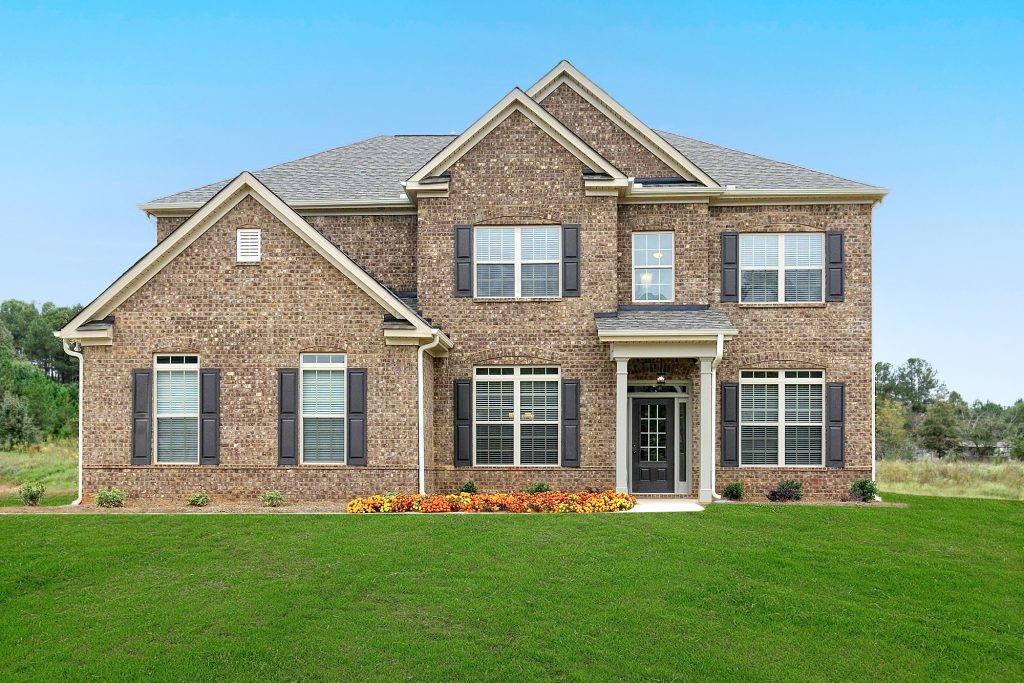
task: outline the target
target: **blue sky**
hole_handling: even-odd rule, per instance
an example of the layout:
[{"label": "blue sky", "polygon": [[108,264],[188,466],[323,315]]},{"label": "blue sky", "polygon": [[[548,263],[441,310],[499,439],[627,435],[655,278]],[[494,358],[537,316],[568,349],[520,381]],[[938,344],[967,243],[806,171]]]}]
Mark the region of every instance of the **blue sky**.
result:
[{"label": "blue sky", "polygon": [[893,189],[874,215],[875,359],[898,362],[915,355],[933,362],[945,382],[968,397],[1010,402],[1024,395],[1021,255],[1024,249],[1020,199],[1024,185],[1024,11],[1019,3],[660,3],[590,2],[442,3],[76,3],[0,3],[0,297],[87,303],[154,243],[154,226],[136,207],[139,202],[375,135],[387,133],[446,133],[463,129],[515,85],[526,87],[563,58],[569,59],[649,125]]}]

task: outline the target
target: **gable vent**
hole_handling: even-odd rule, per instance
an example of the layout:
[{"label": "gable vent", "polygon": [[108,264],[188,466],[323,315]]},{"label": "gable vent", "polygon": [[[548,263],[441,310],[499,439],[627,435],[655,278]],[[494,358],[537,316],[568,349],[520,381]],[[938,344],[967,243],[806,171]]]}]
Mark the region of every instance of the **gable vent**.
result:
[{"label": "gable vent", "polygon": [[236,256],[237,262],[259,262],[261,259],[261,230],[256,228],[245,228],[237,230],[237,249]]}]

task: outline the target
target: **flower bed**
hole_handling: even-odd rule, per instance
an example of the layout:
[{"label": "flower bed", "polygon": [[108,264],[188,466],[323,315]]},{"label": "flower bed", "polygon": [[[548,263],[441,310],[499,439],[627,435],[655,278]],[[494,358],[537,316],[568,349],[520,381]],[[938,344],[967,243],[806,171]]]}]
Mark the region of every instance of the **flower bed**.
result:
[{"label": "flower bed", "polygon": [[613,491],[598,492],[545,492],[532,494],[523,492],[477,494],[463,493],[444,495],[397,494],[393,495],[378,495],[354,499],[348,502],[345,510],[350,513],[451,512],[569,513],[615,512],[632,509],[636,503],[636,498],[630,495]]}]

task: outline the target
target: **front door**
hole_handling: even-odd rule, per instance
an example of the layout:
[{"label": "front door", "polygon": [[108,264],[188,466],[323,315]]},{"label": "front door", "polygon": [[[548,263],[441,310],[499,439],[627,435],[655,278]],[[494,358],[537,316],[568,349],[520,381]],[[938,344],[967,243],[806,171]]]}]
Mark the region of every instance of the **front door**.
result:
[{"label": "front door", "polygon": [[632,484],[633,491],[639,493],[670,493],[674,492],[673,465],[675,458],[675,447],[673,410],[674,398],[634,398],[633,403],[632,436],[633,479]]}]

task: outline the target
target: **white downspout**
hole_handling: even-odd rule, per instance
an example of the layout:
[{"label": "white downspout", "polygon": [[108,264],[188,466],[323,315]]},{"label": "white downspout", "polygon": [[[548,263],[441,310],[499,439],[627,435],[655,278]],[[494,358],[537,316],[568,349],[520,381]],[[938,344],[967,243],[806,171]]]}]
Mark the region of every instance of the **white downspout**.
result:
[{"label": "white downspout", "polygon": [[424,359],[426,351],[436,348],[441,342],[441,335],[439,330],[435,328],[431,330],[433,337],[432,341],[418,347],[418,356],[417,360],[418,378],[417,386],[418,392],[417,400],[418,408],[418,490],[421,495],[425,493],[425,425],[424,402]]},{"label": "white downspout", "polygon": [[79,372],[78,383],[78,481],[77,498],[69,504],[75,506],[81,505],[83,494],[83,430],[84,358],[82,353],[71,348],[67,340],[62,340],[65,353],[77,359]]},{"label": "white downspout", "polygon": [[[712,392],[716,391],[717,385],[717,368],[722,360],[724,352],[724,334],[718,334],[716,344],[716,355],[713,360],[712,365]],[[712,455],[715,451],[715,431],[714,426],[717,426],[716,415],[716,410],[717,400],[712,400],[712,416],[711,416],[713,428],[712,435]],[[711,495],[714,500],[720,500],[721,496],[716,493],[716,474],[714,466],[714,455],[713,457],[711,476]]]}]

